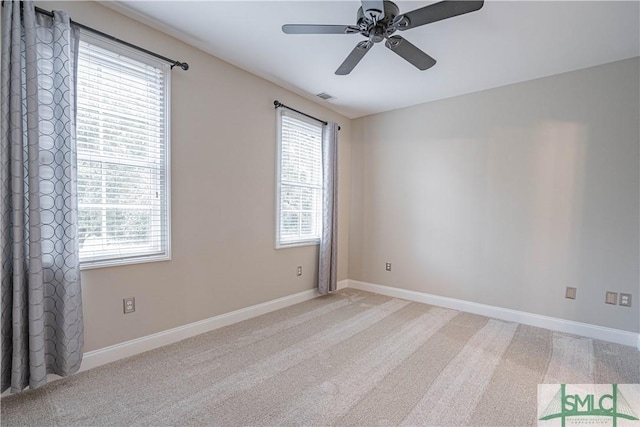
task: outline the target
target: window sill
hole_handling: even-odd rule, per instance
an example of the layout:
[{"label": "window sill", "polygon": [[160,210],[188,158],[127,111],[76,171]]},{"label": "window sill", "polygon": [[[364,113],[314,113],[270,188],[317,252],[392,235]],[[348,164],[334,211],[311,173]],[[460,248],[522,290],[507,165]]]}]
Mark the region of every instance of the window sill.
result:
[{"label": "window sill", "polygon": [[80,270],[87,270],[100,268],[121,266],[128,265],[156,262],[167,261],[171,261],[171,255],[166,254],[152,256],[131,258],[112,259],[95,261],[80,261]]},{"label": "window sill", "polygon": [[310,246],[319,245],[321,240],[317,239],[316,240],[310,241],[299,242],[285,243],[287,244],[276,243],[275,248],[276,249],[284,249],[298,247]]}]

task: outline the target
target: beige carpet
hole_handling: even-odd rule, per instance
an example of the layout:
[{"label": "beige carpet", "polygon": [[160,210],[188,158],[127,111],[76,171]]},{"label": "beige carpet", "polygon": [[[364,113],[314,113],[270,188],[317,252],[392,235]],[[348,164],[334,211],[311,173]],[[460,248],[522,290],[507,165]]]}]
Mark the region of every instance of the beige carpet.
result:
[{"label": "beige carpet", "polygon": [[347,289],[336,294],[312,300],[294,306],[54,382],[39,389],[1,399],[1,425],[222,425],[342,425],[376,426],[381,425],[536,425],[537,384],[542,383],[640,383],[640,354],[636,349],[364,292]]}]

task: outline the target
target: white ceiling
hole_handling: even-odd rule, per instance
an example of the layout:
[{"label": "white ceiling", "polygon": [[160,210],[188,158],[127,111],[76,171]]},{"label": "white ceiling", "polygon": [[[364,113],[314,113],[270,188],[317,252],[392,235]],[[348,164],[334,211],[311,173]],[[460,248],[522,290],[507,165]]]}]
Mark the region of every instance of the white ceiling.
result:
[{"label": "white ceiling", "polygon": [[[405,31],[401,35],[439,61],[430,70],[419,71],[379,43],[364,58],[349,76],[335,76],[334,72],[358,41],[365,40],[361,35],[284,35],[280,27],[286,23],[355,24],[359,1],[124,1],[104,3],[125,14],[142,21],[252,73],[315,100],[338,112],[352,118],[542,77],[633,57],[640,56],[640,1],[486,1],[484,7],[478,11]],[[400,11],[405,12],[433,3],[429,1],[397,1]],[[312,95],[325,91],[337,98],[331,101],[322,101]],[[175,59],[189,62],[189,57]]]}]

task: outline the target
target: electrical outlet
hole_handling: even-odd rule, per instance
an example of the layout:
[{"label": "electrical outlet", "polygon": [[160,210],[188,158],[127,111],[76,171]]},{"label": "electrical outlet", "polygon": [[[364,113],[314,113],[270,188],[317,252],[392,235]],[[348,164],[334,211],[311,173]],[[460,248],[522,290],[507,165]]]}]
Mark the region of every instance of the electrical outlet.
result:
[{"label": "electrical outlet", "polygon": [[631,307],[631,302],[632,296],[631,294],[621,293],[620,294],[619,304],[620,306]]},{"label": "electrical outlet", "polygon": [[298,266],[297,269],[297,276],[301,276],[302,274],[302,266]]},{"label": "electrical outlet", "polygon": [[566,289],[565,298],[570,299],[576,299],[576,288],[574,287],[566,287]]},{"label": "electrical outlet", "polygon": [[393,265],[389,262],[386,262],[386,263],[385,267],[386,271],[391,271],[391,265]]},{"label": "electrical outlet", "polygon": [[124,298],[123,301],[123,310],[124,314],[129,314],[135,312],[135,300],[134,296],[129,298]]},{"label": "electrical outlet", "polygon": [[606,293],[605,303],[607,304],[616,305],[617,303],[617,293],[608,291]]}]

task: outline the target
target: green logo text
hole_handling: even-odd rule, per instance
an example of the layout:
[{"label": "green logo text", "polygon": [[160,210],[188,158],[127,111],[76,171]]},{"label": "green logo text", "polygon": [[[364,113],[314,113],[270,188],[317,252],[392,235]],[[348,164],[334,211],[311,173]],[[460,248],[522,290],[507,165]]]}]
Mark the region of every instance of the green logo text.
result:
[{"label": "green logo text", "polygon": [[566,389],[566,384],[561,384],[560,389],[549,404],[540,420],[544,421],[559,418],[561,419],[562,427],[565,427],[566,419],[570,417],[608,417],[612,418],[613,427],[617,427],[617,421],[619,418],[629,420],[638,420],[638,419],[623,395],[619,392],[617,384],[612,384],[612,389],[611,394],[593,395],[595,394],[567,394]]}]

